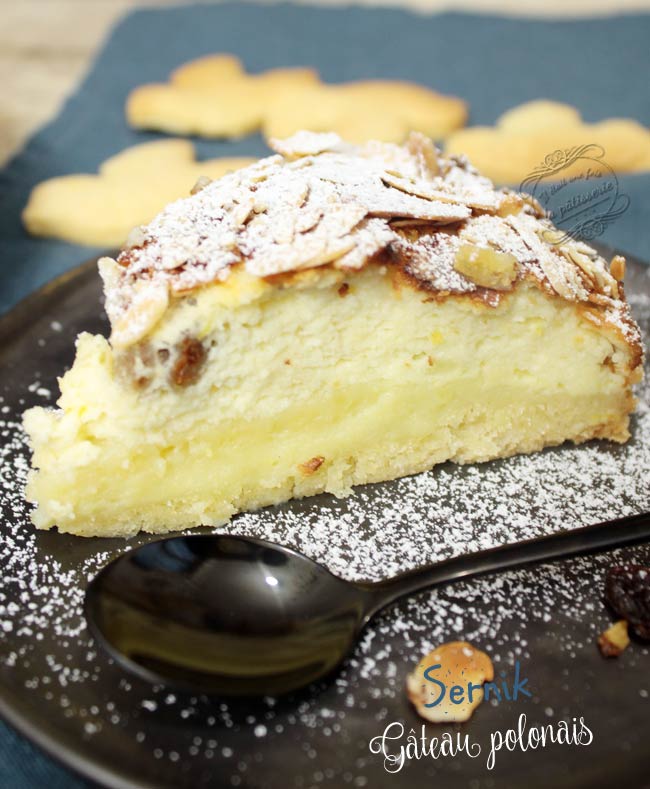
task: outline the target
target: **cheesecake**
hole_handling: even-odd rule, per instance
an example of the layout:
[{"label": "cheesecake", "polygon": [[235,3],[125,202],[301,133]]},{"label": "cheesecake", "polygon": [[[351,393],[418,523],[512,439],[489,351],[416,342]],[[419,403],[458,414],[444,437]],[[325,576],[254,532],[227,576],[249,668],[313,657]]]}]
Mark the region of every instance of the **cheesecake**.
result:
[{"label": "cheesecake", "polygon": [[171,204],[149,224],[135,229],[118,257],[99,260],[111,336],[80,334],[74,363],[61,379],[57,409],[34,407],[23,416],[34,454],[26,495],[34,505],[33,524],[79,535],[123,536],[223,524],[236,513],[324,492],[345,497],[357,486],[421,472],[443,462],[474,463],[596,438],[625,443],[635,402],[632,387],[641,377],[643,349],[623,292],[624,258],[605,261],[592,248],[554,228],[532,197],[496,188],[461,156],[443,157],[427,137],[413,133],[403,146],[374,142],[351,147],[334,134],[301,133],[270,143],[277,153],[213,182],[203,178],[189,196]]}]

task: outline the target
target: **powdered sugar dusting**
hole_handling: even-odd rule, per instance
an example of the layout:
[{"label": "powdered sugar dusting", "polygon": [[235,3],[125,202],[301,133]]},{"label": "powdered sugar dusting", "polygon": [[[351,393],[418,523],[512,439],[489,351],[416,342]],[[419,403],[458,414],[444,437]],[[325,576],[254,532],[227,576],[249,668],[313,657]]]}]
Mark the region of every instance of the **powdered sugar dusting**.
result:
[{"label": "powdered sugar dusting", "polygon": [[[562,635],[553,648],[563,661],[557,684],[569,686],[572,657],[594,647],[593,640],[609,619],[599,599],[603,574],[612,554],[497,575],[419,595],[384,613],[370,626],[340,675],[290,703],[267,699],[243,710],[240,706],[151,686],[129,677],[107,659],[88,636],[82,609],[85,584],[111,557],[142,541],[90,540],[32,530],[22,492],[28,467],[28,451],[18,417],[23,407],[46,399],[55,386],[45,375],[34,373],[19,401],[0,402],[0,488],[3,522],[0,549],[0,630],[4,644],[0,657],[0,680],[7,691],[77,738],[87,750],[101,752],[102,735],[122,739],[124,750],[136,747],[144,761],[163,762],[167,771],[178,765],[218,765],[232,785],[243,785],[255,765],[272,775],[279,743],[295,737],[305,746],[296,750],[293,774],[302,776],[303,786],[365,785],[371,760],[366,741],[357,742],[360,719],[364,730],[378,734],[397,706],[403,716],[404,678],[418,658],[443,641],[461,637],[488,651],[498,670],[517,659],[532,660],[528,635],[540,624]],[[599,443],[550,450],[534,455],[468,467],[446,466],[389,484],[363,487],[346,501],[323,497],[239,516],[222,531],[258,536],[295,546],[343,577],[379,579],[433,560],[650,508],[650,390],[647,382],[640,387],[632,440],[622,447]],[[646,331],[650,323],[650,297],[643,294],[630,299]],[[330,739],[338,748],[343,742],[350,759],[322,761],[321,753]],[[637,645],[626,659],[627,668],[647,658],[648,650]],[[549,701],[539,697],[532,701],[532,713],[542,718]],[[176,733],[170,747],[169,729]]]}]

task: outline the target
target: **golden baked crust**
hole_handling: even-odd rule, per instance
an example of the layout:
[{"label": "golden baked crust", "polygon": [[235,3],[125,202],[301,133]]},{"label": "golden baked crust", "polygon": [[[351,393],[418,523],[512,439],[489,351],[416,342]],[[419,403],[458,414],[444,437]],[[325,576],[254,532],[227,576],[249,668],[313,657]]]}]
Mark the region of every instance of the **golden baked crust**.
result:
[{"label": "golden baked crust", "polygon": [[443,158],[428,138],[413,132],[404,146],[375,142],[356,147],[343,143],[337,135],[300,132],[287,140],[271,142],[279,153],[201,187],[189,197],[169,205],[152,223],[135,231],[131,244],[115,261],[107,257],[100,261],[114,348],[126,348],[146,338],[174,302],[208,285],[227,282],[235,269],[274,287],[298,286],[306,277],[330,276],[333,270],[348,275],[373,265],[391,266],[395,281],[420,289],[436,300],[459,296],[496,306],[509,291],[530,282],[550,297],[580,303],[590,321],[612,325],[634,350],[638,368],[643,354],[638,328],[630,316],[621,282],[625,261],[616,256],[611,271],[595,250],[555,229],[532,198],[506,190],[497,190],[462,157]]}]

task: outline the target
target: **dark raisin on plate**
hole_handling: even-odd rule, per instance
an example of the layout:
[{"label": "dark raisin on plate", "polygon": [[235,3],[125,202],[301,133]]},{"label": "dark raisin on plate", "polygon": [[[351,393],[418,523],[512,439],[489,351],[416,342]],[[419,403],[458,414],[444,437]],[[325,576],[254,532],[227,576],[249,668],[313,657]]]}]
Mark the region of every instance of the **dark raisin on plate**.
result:
[{"label": "dark raisin on plate", "polygon": [[619,616],[627,620],[637,636],[645,640],[650,640],[650,567],[633,564],[624,564],[611,567],[607,574],[605,585],[605,600],[612,610]]}]

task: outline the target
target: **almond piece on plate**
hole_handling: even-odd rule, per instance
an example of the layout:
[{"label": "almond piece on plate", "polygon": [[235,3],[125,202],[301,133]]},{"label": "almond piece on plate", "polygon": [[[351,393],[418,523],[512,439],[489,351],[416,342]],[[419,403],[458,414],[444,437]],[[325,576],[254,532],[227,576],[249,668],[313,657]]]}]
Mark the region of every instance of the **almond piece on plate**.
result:
[{"label": "almond piece on plate", "polygon": [[598,638],[598,643],[601,654],[605,657],[618,657],[627,647],[630,643],[628,632],[628,624],[626,620],[621,619],[604,631]]},{"label": "almond piece on plate", "polygon": [[[494,674],[492,662],[487,654],[477,649],[468,642],[461,641],[447,643],[438,647],[421,659],[416,668],[407,678],[407,695],[421,717],[431,722],[463,722],[469,719],[484,698],[483,683],[492,681]],[[444,697],[440,683],[445,685]]]}]

